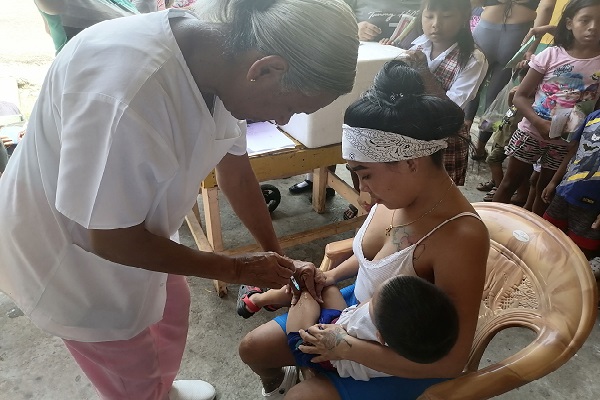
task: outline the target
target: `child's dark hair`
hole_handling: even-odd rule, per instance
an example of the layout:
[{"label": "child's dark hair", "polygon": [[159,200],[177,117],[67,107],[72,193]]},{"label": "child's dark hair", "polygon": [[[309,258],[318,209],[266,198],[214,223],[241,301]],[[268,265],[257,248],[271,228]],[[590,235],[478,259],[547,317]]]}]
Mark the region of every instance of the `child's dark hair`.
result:
[{"label": "child's dark hair", "polygon": [[435,362],[447,355],[457,342],[459,328],[459,321],[457,312],[449,297],[434,285],[418,277],[412,276],[397,276],[384,283],[379,292],[372,318],[375,325],[386,344],[400,355],[416,363],[427,364]]},{"label": "child's dark hair", "polygon": [[475,43],[470,28],[469,21],[472,9],[470,0],[422,0],[420,11],[415,22],[419,32],[423,32],[422,25],[422,15],[425,10],[434,11],[448,11],[457,10],[462,14],[464,14],[465,20],[456,38],[457,45],[460,53],[458,61],[461,68],[464,68],[470,59],[475,48]]},{"label": "child's dark hair", "polygon": [[[375,77],[373,85],[357,100],[347,108],[344,118],[344,123],[350,126],[374,129],[395,133],[421,140],[434,140],[455,137],[462,138],[459,133],[464,123],[464,114],[462,109],[451,100],[425,94],[423,82],[418,72],[399,59],[387,62]],[[431,155],[433,162],[438,166],[443,166],[443,149]]]},{"label": "child's dark hair", "polygon": [[570,0],[564,8],[560,19],[556,27],[553,43],[557,46],[563,47],[565,49],[570,49],[573,44],[574,38],[572,31],[567,28],[567,19],[573,20],[578,11],[584,8],[594,6],[600,5],[600,0]]}]

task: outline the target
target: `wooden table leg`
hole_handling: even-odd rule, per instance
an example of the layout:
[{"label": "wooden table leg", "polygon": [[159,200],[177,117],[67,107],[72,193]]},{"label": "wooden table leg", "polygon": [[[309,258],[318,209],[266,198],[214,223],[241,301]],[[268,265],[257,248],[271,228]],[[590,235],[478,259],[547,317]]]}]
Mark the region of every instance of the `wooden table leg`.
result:
[{"label": "wooden table leg", "polygon": [[217,186],[212,188],[202,188],[202,195],[206,224],[207,238],[214,251],[220,252],[224,250],[221,227],[220,210],[218,202],[218,190]]},{"label": "wooden table leg", "polygon": [[322,167],[314,170],[313,177],[313,192],[312,205],[314,210],[318,213],[325,213],[326,192],[328,173],[327,167]]}]

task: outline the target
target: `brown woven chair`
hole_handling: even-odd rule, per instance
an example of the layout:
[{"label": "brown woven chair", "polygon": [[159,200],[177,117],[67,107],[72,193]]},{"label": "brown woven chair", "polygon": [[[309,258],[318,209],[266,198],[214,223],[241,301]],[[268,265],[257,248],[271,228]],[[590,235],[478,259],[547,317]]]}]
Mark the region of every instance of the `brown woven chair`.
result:
[{"label": "brown woven chair", "polygon": [[[587,260],[575,244],[561,231],[536,215],[516,206],[497,203],[475,203],[474,206],[489,230],[491,239],[491,250],[488,258],[486,280],[475,338],[467,366],[460,377],[434,385],[420,395],[419,400],[486,399],[502,394],[546,375],[555,370],[571,358],[582,345],[593,328],[596,318],[598,300],[595,281]],[[532,330],[536,335],[535,339],[523,349],[503,360],[478,370],[481,358],[488,344],[498,332],[511,327],[523,327]],[[329,244],[321,268],[326,270],[334,267],[352,254],[351,239]]]}]

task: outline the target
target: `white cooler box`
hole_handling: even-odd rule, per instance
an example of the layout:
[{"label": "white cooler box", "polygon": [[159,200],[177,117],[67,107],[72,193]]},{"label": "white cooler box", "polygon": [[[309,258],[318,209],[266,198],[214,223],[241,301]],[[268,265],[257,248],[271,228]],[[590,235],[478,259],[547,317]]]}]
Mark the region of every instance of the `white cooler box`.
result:
[{"label": "white cooler box", "polygon": [[387,61],[395,58],[405,51],[393,46],[369,42],[361,42],[358,53],[357,73],[354,86],[351,93],[341,96],[329,105],[312,114],[297,114],[293,116],[288,124],[281,127],[284,130],[308,148],[316,148],[341,142],[341,132],[344,114],[347,107],[359,97],[361,93],[370,87],[376,74]]}]

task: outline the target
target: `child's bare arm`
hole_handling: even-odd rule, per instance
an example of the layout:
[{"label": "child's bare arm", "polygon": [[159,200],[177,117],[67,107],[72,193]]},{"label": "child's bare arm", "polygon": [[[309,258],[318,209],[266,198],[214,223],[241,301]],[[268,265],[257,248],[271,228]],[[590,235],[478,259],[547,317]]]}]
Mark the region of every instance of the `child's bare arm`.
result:
[{"label": "child's bare arm", "polygon": [[560,184],[566,172],[567,167],[570,161],[574,156],[579,146],[579,141],[573,141],[569,143],[568,151],[562,162],[560,166],[553,176],[551,180],[543,191],[541,196],[542,200],[546,203],[550,203],[554,195],[556,187]]},{"label": "child's bare arm", "polygon": [[536,114],[532,107],[533,100],[537,89],[542,80],[544,75],[532,68],[531,68],[518,87],[514,97],[513,102],[516,107],[523,115],[538,131],[543,137],[549,137],[550,122],[542,118]]}]

